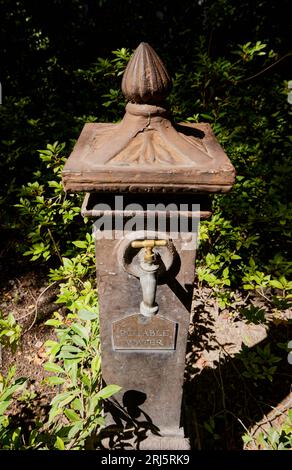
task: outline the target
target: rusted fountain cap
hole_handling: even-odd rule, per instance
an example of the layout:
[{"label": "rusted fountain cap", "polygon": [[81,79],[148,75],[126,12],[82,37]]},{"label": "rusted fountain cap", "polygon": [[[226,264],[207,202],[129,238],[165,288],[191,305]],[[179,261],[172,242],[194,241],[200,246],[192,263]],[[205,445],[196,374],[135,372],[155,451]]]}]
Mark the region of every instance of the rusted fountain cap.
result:
[{"label": "rusted fountain cap", "polygon": [[117,124],[99,123],[86,123],[72,152],[66,163],[62,174],[64,187],[69,192],[81,191],[134,192],[193,192],[204,193],[229,191],[234,183],[235,170],[213,133],[209,124],[173,123],[163,104],[171,89],[172,83],[165,66],[150,45],[142,42],[133,55],[124,73],[122,84],[122,90],[128,102],[123,120]]}]

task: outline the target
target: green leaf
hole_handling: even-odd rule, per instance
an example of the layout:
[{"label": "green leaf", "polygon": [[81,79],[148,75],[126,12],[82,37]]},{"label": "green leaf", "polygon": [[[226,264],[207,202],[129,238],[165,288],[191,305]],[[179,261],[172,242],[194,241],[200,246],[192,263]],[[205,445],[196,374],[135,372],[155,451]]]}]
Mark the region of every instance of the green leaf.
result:
[{"label": "green leaf", "polygon": [[62,414],[63,410],[62,408],[54,407],[52,407],[49,413],[49,415],[48,424],[49,424],[53,421],[55,417],[61,414]]},{"label": "green leaf", "polygon": [[62,259],[64,267],[65,268],[69,269],[69,270],[73,268],[74,264],[73,264],[72,260],[68,259],[70,258],[65,258],[63,257]]},{"label": "green leaf", "polygon": [[253,440],[251,436],[247,434],[244,434],[242,437],[243,442],[246,444],[250,443]]},{"label": "green leaf", "polygon": [[63,440],[58,436],[57,436],[54,446],[56,449],[61,450],[65,450],[65,446]]},{"label": "green leaf", "polygon": [[10,400],[8,401],[1,401],[0,404],[0,416],[4,413],[9,406],[11,402]]},{"label": "green leaf", "polygon": [[57,327],[58,327],[64,324],[62,323],[64,322],[62,322],[58,320],[52,319],[50,319],[46,321],[45,324],[46,325]]},{"label": "green leaf", "polygon": [[248,290],[254,290],[255,288],[255,286],[251,284],[244,284],[243,287],[243,289]]},{"label": "green leaf", "polygon": [[201,113],[201,116],[206,119],[211,120],[215,119],[209,114],[205,113]]},{"label": "green leaf", "polygon": [[51,385],[60,385],[64,383],[66,379],[60,377],[54,376],[50,376],[45,379],[47,383],[49,383]]},{"label": "green leaf", "polygon": [[47,362],[43,367],[46,371],[51,372],[58,374],[59,373],[63,373],[64,375],[65,371],[60,366],[56,364],[51,362]]},{"label": "green leaf", "polygon": [[17,428],[13,431],[11,439],[13,443],[14,447],[16,447],[19,440],[19,439],[21,432],[21,427],[19,427]]},{"label": "green leaf", "polygon": [[269,432],[269,435],[270,441],[272,445],[276,443],[279,439],[279,434],[276,429],[272,428],[271,429]]},{"label": "green leaf", "polygon": [[97,414],[97,412],[96,408],[100,400],[100,399],[98,396],[98,394],[93,395],[91,394],[87,401],[87,413],[90,415]]},{"label": "green leaf", "polygon": [[59,408],[60,407],[64,406],[74,399],[76,396],[77,392],[73,393],[69,391],[66,391],[55,396],[53,399],[51,403],[51,406],[56,406],[57,404]]},{"label": "green leaf", "polygon": [[78,335],[74,335],[71,337],[72,343],[73,341],[76,345],[81,347],[82,348],[86,348],[86,344],[84,340],[79,336]]},{"label": "green leaf", "polygon": [[85,241],[75,241],[71,242],[77,247],[80,248],[84,248],[85,250],[87,246],[87,242]]},{"label": "green leaf", "polygon": [[87,374],[85,373],[83,374],[82,375],[81,380],[85,387],[89,390],[91,389],[91,381]]},{"label": "green leaf", "polygon": [[63,362],[69,363],[70,361],[70,367],[67,368],[68,372],[68,374],[73,384],[76,388],[77,384],[78,364],[78,361],[70,360],[66,360]]},{"label": "green leaf", "polygon": [[270,283],[271,286],[275,288],[282,289],[283,289],[283,286],[279,281],[275,280],[271,280]]},{"label": "green leaf", "polygon": [[121,390],[121,387],[117,385],[113,384],[111,385],[109,385],[104,388],[97,393],[98,398],[105,399],[109,398],[109,397],[118,392]]},{"label": "green leaf", "polygon": [[83,354],[72,353],[68,351],[63,351],[59,353],[59,358],[64,359],[77,359],[81,360],[83,356]]},{"label": "green leaf", "polygon": [[49,351],[49,354],[54,357],[57,355],[61,347],[61,345],[60,344],[56,342],[56,344],[51,347]]},{"label": "green leaf", "polygon": [[283,276],[282,275],[279,279],[280,283],[281,283],[283,288],[286,288],[288,284],[288,283],[287,279]]},{"label": "green leaf", "polygon": [[82,337],[88,342],[89,336],[88,330],[84,327],[76,323],[75,323],[71,325],[71,329],[77,334]]},{"label": "green leaf", "polygon": [[80,399],[78,398],[76,398],[76,399],[72,401],[71,406],[72,407],[76,410],[82,412],[83,412],[83,405]]},{"label": "green leaf", "polygon": [[64,412],[65,416],[71,421],[73,422],[80,421],[80,417],[74,410],[70,409],[66,409]]},{"label": "green leaf", "polygon": [[82,352],[81,349],[75,346],[71,345],[63,345],[61,351],[61,352],[65,351],[74,353],[78,353],[78,354]]},{"label": "green leaf", "polygon": [[83,309],[81,309],[78,313],[79,318],[83,320],[93,320],[98,318],[98,315],[96,313]]},{"label": "green leaf", "polygon": [[101,359],[100,355],[97,355],[92,359],[91,366],[92,373],[96,375],[100,373],[101,365]]},{"label": "green leaf", "polygon": [[26,380],[24,378],[24,382],[16,383],[7,389],[0,397],[1,401],[5,401],[8,399],[10,399],[15,392],[20,390],[23,386]]},{"label": "green leaf", "polygon": [[83,422],[84,421],[80,420],[73,425],[68,433],[68,439],[70,439],[74,438],[77,433],[82,430],[83,426]]}]

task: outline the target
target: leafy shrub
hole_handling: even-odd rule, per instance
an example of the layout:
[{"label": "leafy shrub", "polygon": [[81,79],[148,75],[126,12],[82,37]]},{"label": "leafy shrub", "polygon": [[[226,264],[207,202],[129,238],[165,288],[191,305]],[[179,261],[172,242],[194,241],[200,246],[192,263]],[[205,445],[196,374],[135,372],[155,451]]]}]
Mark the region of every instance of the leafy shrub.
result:
[{"label": "leafy shrub", "polygon": [[45,324],[55,326],[58,341],[47,341],[46,345],[49,361],[44,365],[44,369],[55,374],[46,379],[51,386],[62,386],[62,391],[53,398],[48,420],[46,426],[56,436],[55,447],[59,449],[75,449],[94,448],[94,442],[98,429],[105,424],[102,414],[102,401],[120,390],[118,385],[109,385],[103,388],[101,382],[101,362],[99,350],[99,331],[97,319],[97,314],[93,311],[82,309],[76,314],[68,314],[65,321],[60,315],[56,314],[54,319],[48,320]]},{"label": "leafy shrub", "polygon": [[[127,21],[121,21],[119,13],[113,20],[111,2],[92,2],[84,7],[77,1],[65,6],[60,2],[44,2],[42,14],[23,2],[5,2],[4,14],[7,24],[2,36],[4,43],[1,54],[13,57],[12,63],[2,60],[5,81],[5,98],[0,108],[1,137],[0,144],[0,206],[1,228],[7,236],[7,244],[33,262],[47,266],[49,280],[60,285],[57,303],[63,309],[51,321],[58,332],[58,342],[47,346],[52,357],[47,366],[55,375],[48,380],[63,388],[52,405],[51,420],[44,431],[39,423],[28,438],[24,439],[19,428],[10,427],[7,411],[16,393],[21,393],[23,383],[13,379],[13,373],[2,379],[1,430],[4,448],[81,448],[94,445],[94,436],[101,424],[100,400],[117,388],[99,392],[92,384],[100,385],[99,368],[97,298],[94,288],[94,244],[86,221],[80,218],[81,195],[64,194],[61,182],[61,169],[85,122],[118,121],[123,116],[124,100],[120,90],[121,75],[130,57],[132,44],[144,31],[160,46],[163,57],[174,78],[173,92],[167,100],[176,121],[184,119],[188,122],[209,122],[238,172],[232,193],[213,197],[213,217],[201,224],[196,283],[201,290],[207,285],[220,309],[227,308],[250,322],[265,322],[266,304],[273,312],[291,307],[291,283],[292,263],[290,258],[292,226],[291,183],[291,106],[286,102],[288,71],[282,60],[288,34],[284,18],[270,26],[270,14],[276,18],[283,9],[265,0],[258,6],[246,1],[235,6],[233,1],[219,0],[181,4],[173,14],[171,4],[163,6],[155,15],[148,16],[140,5]],[[268,350],[259,348],[250,356],[243,350],[243,365],[247,380],[272,381],[277,365],[276,357]],[[105,40],[95,42],[94,59],[86,45],[96,40],[97,28],[101,38],[110,29],[106,19],[109,12],[114,29],[125,30],[130,37],[123,48],[104,54]],[[21,333],[10,316],[0,320],[2,339],[15,345]],[[285,439],[282,431],[263,437],[263,442],[280,447]],[[261,307],[252,304],[237,308],[242,296],[262,300]],[[220,436],[215,432],[216,422],[213,417],[204,428],[218,440]],[[49,7],[55,11],[53,24],[48,23],[45,13]],[[57,20],[67,34],[61,38],[55,35]],[[129,2],[116,2],[117,12],[127,11]],[[77,395],[82,393],[86,407],[78,409]],[[198,40],[193,37],[193,30],[199,31]],[[66,349],[75,357],[65,358]],[[67,414],[59,413],[62,404]],[[112,45],[112,34],[107,39]],[[71,441],[65,434],[71,432]]]},{"label": "leafy shrub", "polygon": [[289,409],[287,415],[287,416],[282,425],[272,426],[267,430],[259,432],[255,437],[248,434],[243,434],[243,442],[248,448],[252,443],[256,448],[264,450],[291,450],[292,446],[292,409]]}]

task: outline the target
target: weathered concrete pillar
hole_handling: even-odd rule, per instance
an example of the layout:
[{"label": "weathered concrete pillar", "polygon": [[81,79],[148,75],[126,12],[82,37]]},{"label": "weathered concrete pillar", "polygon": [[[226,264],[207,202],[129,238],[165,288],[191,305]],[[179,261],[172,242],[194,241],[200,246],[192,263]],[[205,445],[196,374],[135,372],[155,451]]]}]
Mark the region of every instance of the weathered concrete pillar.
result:
[{"label": "weathered concrete pillar", "polygon": [[120,448],[129,444],[134,448],[155,449],[188,449],[181,421],[181,408],[186,346],[192,297],[198,221],[211,215],[208,194],[230,190],[234,182],[234,169],[212,132],[209,124],[173,124],[163,104],[171,88],[171,80],[161,60],[148,44],[141,43],[133,55],[123,76],[122,89],[128,101],[124,118],[117,124],[86,124],[64,168],[63,179],[66,191],[87,191],[81,213],[95,219],[96,254],[100,317],[103,380],[108,384],[115,383],[122,386],[122,390],[108,405],[108,422],[101,435],[101,443],[108,447]]}]

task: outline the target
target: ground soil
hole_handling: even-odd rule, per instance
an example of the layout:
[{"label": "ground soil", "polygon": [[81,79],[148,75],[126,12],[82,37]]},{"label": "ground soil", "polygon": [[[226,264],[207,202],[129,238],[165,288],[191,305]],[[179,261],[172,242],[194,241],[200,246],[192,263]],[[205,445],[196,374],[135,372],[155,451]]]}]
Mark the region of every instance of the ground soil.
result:
[{"label": "ground soil", "polygon": [[24,377],[29,378],[28,389],[31,399],[29,408],[24,404],[16,402],[10,411],[17,421],[21,420],[21,426],[32,428],[34,419],[42,419],[47,412],[49,404],[55,392],[43,381],[48,374],[42,366],[47,360],[45,353],[45,342],[50,339],[55,339],[52,327],[46,326],[45,321],[59,308],[54,302],[56,297],[58,285],[49,285],[46,272],[41,268],[32,268],[9,258],[11,263],[3,262],[3,257],[0,266],[1,273],[0,282],[0,311],[5,318],[11,312],[22,328],[22,334],[20,343],[15,352],[7,347],[0,349],[0,369],[2,374],[6,374],[10,366],[16,366],[16,377]]}]

